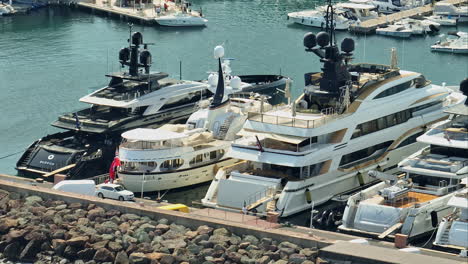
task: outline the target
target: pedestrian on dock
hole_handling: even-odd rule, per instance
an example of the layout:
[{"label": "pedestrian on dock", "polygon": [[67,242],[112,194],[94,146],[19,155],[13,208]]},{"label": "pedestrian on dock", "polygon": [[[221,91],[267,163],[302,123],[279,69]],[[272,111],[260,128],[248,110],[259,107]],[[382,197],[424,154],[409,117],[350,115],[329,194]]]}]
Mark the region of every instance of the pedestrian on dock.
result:
[{"label": "pedestrian on dock", "polygon": [[164,12],[167,12],[168,8],[168,6],[166,2],[164,4]]}]

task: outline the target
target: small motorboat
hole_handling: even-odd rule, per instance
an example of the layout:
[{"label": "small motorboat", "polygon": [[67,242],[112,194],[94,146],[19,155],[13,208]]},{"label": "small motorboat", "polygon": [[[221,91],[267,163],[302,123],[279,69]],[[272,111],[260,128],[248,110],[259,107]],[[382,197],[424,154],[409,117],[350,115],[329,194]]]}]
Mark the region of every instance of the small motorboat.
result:
[{"label": "small motorboat", "polygon": [[16,13],[16,11],[11,5],[7,4],[0,3],[0,16],[12,15],[12,14]]},{"label": "small motorboat", "polygon": [[[320,7],[314,10],[307,10],[289,13],[288,12],[287,19],[299,24],[313,27],[324,28],[326,24],[326,12],[327,11]],[[347,30],[352,20],[347,18],[344,16],[345,12],[344,10],[337,10],[334,14],[334,18],[335,22],[334,27],[337,30]]]},{"label": "small motorboat", "polygon": [[468,33],[466,32],[451,32],[453,33],[448,33],[448,35],[456,36],[456,38],[448,38],[444,40],[445,41],[440,40],[433,45],[431,46],[431,50],[434,51],[444,52],[459,53],[468,54]]},{"label": "small motorboat", "polygon": [[439,32],[440,28],[440,24],[437,23],[430,20],[424,19],[426,20],[419,20],[408,18],[404,19],[402,19],[402,20],[395,23],[395,25],[401,25],[405,27],[406,28],[411,30],[413,35],[417,35],[432,34]]},{"label": "small motorboat", "polygon": [[159,25],[164,26],[180,27],[193,26],[206,26],[206,23],[209,21],[197,13],[191,12],[190,13],[186,12],[177,12],[177,13],[159,16],[155,18],[155,20]]},{"label": "small motorboat", "polygon": [[408,38],[413,34],[413,30],[412,30],[408,28],[404,25],[388,25],[388,26],[376,29],[376,34],[388,36],[403,38]]},{"label": "small motorboat", "polygon": [[455,19],[450,18],[442,16],[443,15],[433,15],[431,16],[425,17],[426,20],[429,20],[437,23],[443,26],[456,26],[457,24],[457,20]]}]

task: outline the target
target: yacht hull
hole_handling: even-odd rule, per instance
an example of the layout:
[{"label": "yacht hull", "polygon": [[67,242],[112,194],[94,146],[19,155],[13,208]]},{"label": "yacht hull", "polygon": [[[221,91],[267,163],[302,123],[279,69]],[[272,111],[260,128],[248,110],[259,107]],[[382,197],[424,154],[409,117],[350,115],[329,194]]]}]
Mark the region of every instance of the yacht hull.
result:
[{"label": "yacht hull", "polygon": [[226,159],[219,162],[205,165],[196,168],[177,171],[166,173],[153,173],[149,172],[144,174],[140,172],[119,172],[118,175],[121,183],[129,190],[136,192],[151,192],[174,189],[206,182],[211,181],[219,168],[231,165],[235,163],[236,159]]}]

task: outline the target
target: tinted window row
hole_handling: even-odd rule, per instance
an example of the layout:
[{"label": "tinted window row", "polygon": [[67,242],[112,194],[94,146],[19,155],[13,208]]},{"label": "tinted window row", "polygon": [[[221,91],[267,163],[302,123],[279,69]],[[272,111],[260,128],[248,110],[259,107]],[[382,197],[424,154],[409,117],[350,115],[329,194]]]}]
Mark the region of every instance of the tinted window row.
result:
[{"label": "tinted window row", "polygon": [[411,80],[395,86],[394,86],[380,93],[376,96],[375,95],[374,99],[377,99],[385,97],[390,96],[408,89],[413,86],[414,82],[415,81]]}]

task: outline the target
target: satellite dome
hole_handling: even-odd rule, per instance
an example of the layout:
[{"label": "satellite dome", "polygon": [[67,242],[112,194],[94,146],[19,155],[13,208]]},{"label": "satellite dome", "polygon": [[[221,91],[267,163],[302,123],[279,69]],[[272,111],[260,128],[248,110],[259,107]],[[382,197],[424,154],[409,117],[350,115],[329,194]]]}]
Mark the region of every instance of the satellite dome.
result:
[{"label": "satellite dome", "polygon": [[152,58],[151,53],[147,50],[143,50],[140,54],[140,63],[141,63],[146,66],[150,65],[152,62]]},{"label": "satellite dome", "polygon": [[214,73],[211,73],[208,77],[208,82],[210,86],[216,86],[218,82],[218,75]]},{"label": "satellite dome", "polygon": [[316,38],[316,37],[313,33],[309,32],[304,35],[303,44],[306,48],[311,49],[317,45]]},{"label": "satellite dome", "polygon": [[134,32],[132,35],[131,40],[133,45],[139,45],[143,44],[143,35],[139,32]]},{"label": "satellite dome", "polygon": [[120,48],[119,55],[119,60],[125,62],[129,60],[130,55],[130,51],[128,47],[126,47],[121,49]]},{"label": "satellite dome", "polygon": [[341,50],[346,53],[350,53],[354,51],[355,47],[355,44],[353,39],[349,38],[344,38],[341,44]]},{"label": "satellite dome", "polygon": [[324,47],[328,45],[330,41],[330,37],[328,33],[326,32],[319,32],[316,37],[317,44],[322,47]]},{"label": "satellite dome", "polygon": [[214,55],[215,59],[218,59],[224,56],[224,50],[223,46],[219,45],[220,46],[216,46],[214,49]]},{"label": "satellite dome", "polygon": [[241,86],[241,82],[242,82],[240,77],[236,76],[234,76],[230,81],[230,86],[234,89],[239,89]]}]

